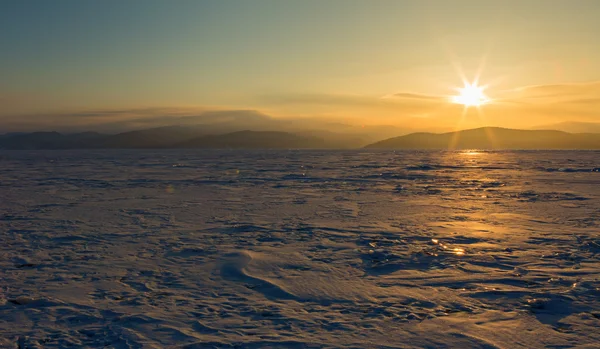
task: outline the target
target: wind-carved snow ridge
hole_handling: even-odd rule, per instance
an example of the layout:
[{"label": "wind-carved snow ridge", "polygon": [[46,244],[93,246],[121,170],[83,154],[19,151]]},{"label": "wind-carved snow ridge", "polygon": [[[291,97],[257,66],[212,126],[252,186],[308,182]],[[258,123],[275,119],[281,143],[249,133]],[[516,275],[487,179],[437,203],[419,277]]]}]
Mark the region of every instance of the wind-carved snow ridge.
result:
[{"label": "wind-carved snow ridge", "polygon": [[48,151],[0,153],[0,320],[0,348],[529,348],[596,348],[600,340],[600,200],[599,152],[407,152],[371,151]]}]

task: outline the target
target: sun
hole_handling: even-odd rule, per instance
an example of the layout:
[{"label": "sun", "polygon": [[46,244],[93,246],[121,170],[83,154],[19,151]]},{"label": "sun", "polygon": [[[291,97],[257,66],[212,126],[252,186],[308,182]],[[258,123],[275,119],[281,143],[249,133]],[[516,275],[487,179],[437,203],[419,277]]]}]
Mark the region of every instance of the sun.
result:
[{"label": "sun", "polygon": [[467,107],[473,106],[478,107],[490,101],[490,100],[484,93],[485,87],[479,86],[475,83],[470,84],[466,82],[464,87],[459,89],[459,95],[452,97],[452,102],[457,104],[461,104]]}]

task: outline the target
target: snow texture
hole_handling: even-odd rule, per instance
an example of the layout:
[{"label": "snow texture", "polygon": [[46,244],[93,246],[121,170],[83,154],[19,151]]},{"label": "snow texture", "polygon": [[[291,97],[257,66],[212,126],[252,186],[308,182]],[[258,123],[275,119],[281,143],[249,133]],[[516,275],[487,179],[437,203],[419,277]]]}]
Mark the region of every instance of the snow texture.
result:
[{"label": "snow texture", "polygon": [[599,348],[600,338],[600,152],[540,152],[244,151],[0,151],[0,348],[534,348]]}]

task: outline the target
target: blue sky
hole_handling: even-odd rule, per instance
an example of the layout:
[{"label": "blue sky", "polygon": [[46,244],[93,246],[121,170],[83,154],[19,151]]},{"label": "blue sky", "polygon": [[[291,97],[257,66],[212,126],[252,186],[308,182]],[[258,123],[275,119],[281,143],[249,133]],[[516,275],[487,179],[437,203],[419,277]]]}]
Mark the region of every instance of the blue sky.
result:
[{"label": "blue sky", "polygon": [[[488,94],[502,95],[506,91],[534,85],[583,83],[600,79],[600,47],[597,35],[600,31],[600,2],[593,0],[565,1],[551,0],[501,1],[291,0],[216,1],[93,0],[2,0],[0,4],[0,101],[4,118],[22,115],[96,109],[169,107],[176,108],[243,108],[260,110],[279,116],[310,116],[381,115],[401,121],[408,115],[432,115],[431,108],[413,112],[397,104],[381,110],[356,101],[371,98],[375,99],[400,93],[439,96],[453,93],[453,88],[462,86],[461,72],[471,81],[486,58],[480,81],[489,85]],[[311,96],[320,102],[306,102]]]}]

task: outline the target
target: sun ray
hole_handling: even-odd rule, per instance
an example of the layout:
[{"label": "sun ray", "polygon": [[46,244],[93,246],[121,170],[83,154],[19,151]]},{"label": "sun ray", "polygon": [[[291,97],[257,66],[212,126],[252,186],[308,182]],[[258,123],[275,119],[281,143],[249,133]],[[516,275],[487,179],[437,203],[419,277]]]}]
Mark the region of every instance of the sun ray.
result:
[{"label": "sun ray", "polygon": [[467,84],[467,80],[468,81],[460,60],[458,57],[447,43],[443,42],[441,42],[441,44],[453,67],[456,73],[464,84]]},{"label": "sun ray", "polygon": [[[493,149],[497,144],[497,142],[494,134],[492,129],[488,127],[485,127],[484,130],[489,141]],[[479,117],[482,122],[482,124],[487,125],[486,122],[486,117],[483,108],[477,108],[477,110]]]},{"label": "sun ray", "polygon": [[489,54],[490,54],[492,43],[488,42],[486,50],[484,54],[482,55],[480,63],[475,74],[475,78],[474,79],[473,84],[479,84],[480,79],[486,66]]}]

